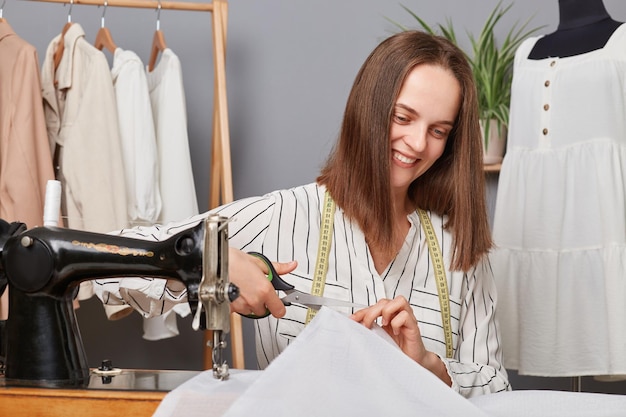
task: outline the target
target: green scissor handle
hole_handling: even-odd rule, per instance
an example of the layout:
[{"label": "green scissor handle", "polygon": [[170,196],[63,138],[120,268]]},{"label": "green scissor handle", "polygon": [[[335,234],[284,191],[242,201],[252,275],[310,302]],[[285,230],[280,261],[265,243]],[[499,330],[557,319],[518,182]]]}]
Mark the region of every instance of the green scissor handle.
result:
[{"label": "green scissor handle", "polygon": [[[267,265],[268,271],[267,278],[272,284],[275,290],[279,290],[286,291],[293,290],[295,287],[281,279],[279,275],[276,271],[271,261],[264,255],[260,253],[256,252],[250,252],[247,254],[257,257],[263,261]],[[263,318],[269,316],[270,312],[267,308],[265,314],[260,316],[253,314],[242,315],[247,318],[256,319]],[[290,305],[290,303],[286,303],[285,305]]]}]

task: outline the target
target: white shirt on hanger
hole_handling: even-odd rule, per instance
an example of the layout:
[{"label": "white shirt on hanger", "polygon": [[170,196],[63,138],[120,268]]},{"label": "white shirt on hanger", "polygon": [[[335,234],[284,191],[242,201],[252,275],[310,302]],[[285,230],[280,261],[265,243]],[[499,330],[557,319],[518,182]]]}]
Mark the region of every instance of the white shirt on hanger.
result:
[{"label": "white shirt on hanger", "polygon": [[198,214],[198,207],[189,149],[187,125],[186,107],[180,60],[168,47],[162,52],[160,60],[152,72],[148,72],[147,76],[156,130],[159,161],[160,177],[159,182],[162,201],[162,207],[158,222],[162,224],[172,221],[180,220]]},{"label": "white shirt on hanger", "polygon": [[120,130],[121,146],[124,162],[127,196],[128,218],[130,226],[141,225],[150,225],[156,222],[160,213],[162,204],[159,188],[158,154],[155,129],[145,68],[141,60],[136,53],[118,47],[115,51],[113,65],[111,70],[117,103],[117,108]]}]

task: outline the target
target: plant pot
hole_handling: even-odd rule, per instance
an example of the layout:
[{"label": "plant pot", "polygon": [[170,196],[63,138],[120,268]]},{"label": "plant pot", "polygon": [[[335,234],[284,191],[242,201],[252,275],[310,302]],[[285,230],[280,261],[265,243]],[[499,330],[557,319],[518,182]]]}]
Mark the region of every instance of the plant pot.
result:
[{"label": "plant pot", "polygon": [[481,125],[481,131],[483,138],[483,163],[486,165],[491,165],[501,163],[503,159],[506,148],[506,140],[507,130],[505,126],[501,126],[498,130],[498,121],[492,118],[489,122],[489,130],[487,135],[485,134],[484,121],[481,120],[480,127]]}]

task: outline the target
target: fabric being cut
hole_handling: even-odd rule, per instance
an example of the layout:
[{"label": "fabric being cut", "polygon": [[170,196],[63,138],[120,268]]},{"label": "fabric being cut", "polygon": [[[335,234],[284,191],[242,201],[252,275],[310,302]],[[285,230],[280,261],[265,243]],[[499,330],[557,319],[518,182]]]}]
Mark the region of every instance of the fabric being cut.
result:
[{"label": "fabric being cut", "polygon": [[203,372],[187,381],[168,393],[159,405],[152,417],[173,417],[177,416],[196,417],[214,417],[223,416],[228,409],[254,382],[264,371],[231,369],[229,378],[224,381],[215,378],[211,370]]},{"label": "fabric being cut", "polygon": [[[404,416],[426,415],[434,417],[453,416],[487,416],[469,401],[451,389],[429,371],[409,359],[380,326],[370,330],[338,312],[324,306],[293,343],[263,371],[234,372],[230,380],[222,381],[213,378],[209,370],[169,392],[153,416],[162,417],[182,415],[190,416],[222,416],[229,417],[255,415],[279,417],[306,416],[385,415]],[[224,404],[232,403],[225,411]]]}]

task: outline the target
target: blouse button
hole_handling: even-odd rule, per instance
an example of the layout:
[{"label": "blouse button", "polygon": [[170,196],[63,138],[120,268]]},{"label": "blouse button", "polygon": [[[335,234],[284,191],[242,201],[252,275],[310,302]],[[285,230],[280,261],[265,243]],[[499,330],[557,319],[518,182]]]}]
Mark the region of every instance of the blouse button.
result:
[{"label": "blouse button", "polygon": [[548,129],[546,128],[545,127],[542,131],[542,132],[544,136],[548,134]]},{"label": "blouse button", "polygon": [[549,110],[549,106],[550,108],[549,104],[544,104],[543,108],[545,111]]},{"label": "blouse button", "polygon": [[545,88],[546,87],[550,86],[550,81],[548,80],[546,80],[544,84]]},{"label": "blouse button", "polygon": [[551,67],[554,67],[556,65],[556,61],[551,61],[550,64]]}]

